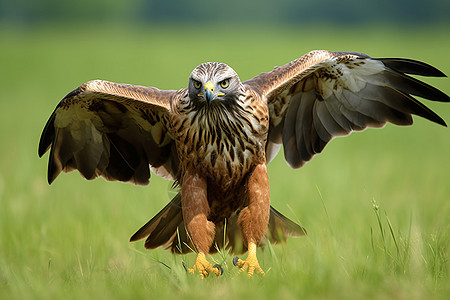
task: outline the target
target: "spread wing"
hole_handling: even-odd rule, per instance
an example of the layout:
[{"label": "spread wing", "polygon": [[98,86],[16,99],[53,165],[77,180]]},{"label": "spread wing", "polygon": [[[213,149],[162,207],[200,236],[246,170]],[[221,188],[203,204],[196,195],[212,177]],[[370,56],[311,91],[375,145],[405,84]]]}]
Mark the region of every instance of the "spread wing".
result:
[{"label": "spread wing", "polygon": [[92,179],[101,176],[109,180],[116,180],[138,184],[148,184],[150,176],[150,168],[157,174],[169,179],[175,179],[179,163],[173,140],[168,131],[168,122],[170,111],[170,101],[177,91],[161,91],[156,88],[114,83],[100,80],[96,80],[85,83],[64,97],[58,105],[45,126],[40,140],[38,153],[40,157],[50,149],[48,169],[48,182],[51,183],[62,171],[67,172],[77,169],[87,179]]},{"label": "spread wing", "polygon": [[441,77],[446,75],[430,65],[415,60],[392,58],[372,58],[363,54],[348,52],[333,52],[320,50],[311,52],[300,58],[270,72],[259,75],[244,83],[249,87],[265,97],[269,107],[270,123],[266,153],[268,163],[277,153],[283,143],[285,158],[291,167],[298,168],[311,159],[314,154],[319,153],[333,137],[346,135],[354,130],[359,131],[369,127],[381,127],[389,122],[399,125],[410,125],[413,121],[411,115],[417,115],[442,125],[446,126],[445,122],[436,114],[413,97],[413,95],[436,101],[450,101],[450,97],[435,88],[406,74]]}]

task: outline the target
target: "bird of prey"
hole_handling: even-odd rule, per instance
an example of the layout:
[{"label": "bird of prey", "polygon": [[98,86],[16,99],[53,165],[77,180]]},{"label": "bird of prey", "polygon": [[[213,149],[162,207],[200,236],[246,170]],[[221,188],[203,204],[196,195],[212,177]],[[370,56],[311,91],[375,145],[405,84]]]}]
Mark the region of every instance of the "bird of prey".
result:
[{"label": "bird of prey", "polygon": [[146,237],[145,248],[166,247],[177,253],[195,251],[197,256],[194,266],[187,270],[203,277],[213,273],[218,275],[223,272],[222,268],[209,262],[206,256],[224,247],[238,253],[248,252],[245,261],[235,257],[232,262],[251,276],[255,271],[264,274],[258,262],[256,254],[257,247],[267,239],[272,242],[284,241],[289,236],[300,236],[306,231],[269,205],[269,184],[266,166],[278,153],[282,144],[285,159],[290,167],[299,168],[322,150],[331,139],[370,127],[382,127],[388,122],[400,125],[413,124],[412,114],[445,126],[444,120],[413,97],[418,96],[429,100],[449,102],[450,97],[437,89],[406,74],[441,77],[446,75],[426,63],[408,59],[392,58],[373,58],[361,53],[314,50],[287,64],[242,82],[235,71],[225,63],[209,62],[201,64],[190,73],[187,89],[168,90],[97,80],[87,82],[65,96],[57,106],[44,128],[39,145],[39,157],[49,150],[48,180],[51,184],[59,174],[77,169],[88,180],[98,177],[141,185],[149,184],[150,171],[174,182],[180,191],[162,210],[131,237],[132,242]]}]

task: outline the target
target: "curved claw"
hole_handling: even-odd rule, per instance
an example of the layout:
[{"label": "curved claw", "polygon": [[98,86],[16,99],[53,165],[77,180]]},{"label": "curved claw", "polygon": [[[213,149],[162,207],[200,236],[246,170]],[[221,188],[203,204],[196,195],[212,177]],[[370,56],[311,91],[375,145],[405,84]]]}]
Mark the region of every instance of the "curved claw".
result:
[{"label": "curved claw", "polygon": [[238,260],[239,260],[238,256],[235,256],[233,259],[233,264],[234,266],[238,266]]},{"label": "curved claw", "polygon": [[222,275],[223,275],[224,271],[221,265],[220,264],[216,264],[213,266],[213,270],[214,268],[216,269],[219,271],[219,275],[218,273],[217,276]]},{"label": "curved claw", "polygon": [[260,266],[256,256],[256,244],[254,243],[249,243],[248,251],[248,255],[245,261],[240,259],[236,256],[233,260],[234,265],[239,267],[240,268],[239,273],[248,269],[247,273],[250,278],[253,275],[255,270],[262,275],[266,274],[265,273]]},{"label": "curved claw", "polygon": [[205,254],[203,252],[199,252],[195,263],[193,267],[188,269],[184,263],[183,261],[183,265],[185,269],[185,270],[191,274],[193,274],[197,271],[202,279],[212,273],[213,273],[217,276],[222,275],[223,273],[223,268],[219,265],[217,264],[213,266],[212,265],[206,258]]}]

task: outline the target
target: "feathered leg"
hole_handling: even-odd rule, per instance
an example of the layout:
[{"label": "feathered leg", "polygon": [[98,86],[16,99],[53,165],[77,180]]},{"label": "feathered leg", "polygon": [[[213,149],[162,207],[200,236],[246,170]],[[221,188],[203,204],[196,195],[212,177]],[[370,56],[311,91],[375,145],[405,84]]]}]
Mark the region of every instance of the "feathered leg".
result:
[{"label": "feathered leg", "polygon": [[248,252],[248,256],[244,261],[235,257],[233,261],[234,264],[240,267],[240,271],[248,270],[248,276],[252,276],[255,270],[261,274],[265,274],[259,265],[256,254],[256,248],[266,233],[268,225],[270,209],[270,197],[268,176],[265,164],[260,164],[255,169],[250,176],[247,183],[249,204],[240,213],[238,219],[238,223],[241,229],[244,239],[247,244]]},{"label": "feathered leg", "polygon": [[182,200],[182,208],[183,218],[189,235],[198,253],[196,261],[192,269],[187,270],[192,274],[197,270],[202,278],[212,273],[219,275],[223,272],[220,266],[212,266],[210,262],[208,262],[206,258],[215,236],[215,225],[206,219],[210,209],[207,198],[207,186],[206,179],[196,174],[191,174],[188,170],[183,177],[181,190]]}]

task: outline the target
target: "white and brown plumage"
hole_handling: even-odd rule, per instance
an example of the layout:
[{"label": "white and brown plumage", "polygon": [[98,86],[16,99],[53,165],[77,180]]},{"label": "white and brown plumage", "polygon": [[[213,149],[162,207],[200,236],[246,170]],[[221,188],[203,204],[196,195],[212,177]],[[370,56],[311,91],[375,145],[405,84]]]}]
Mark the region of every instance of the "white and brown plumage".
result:
[{"label": "white and brown plumage", "polygon": [[256,258],[256,248],[265,237],[274,242],[284,240],[287,236],[304,234],[304,229],[277,212],[269,203],[269,189],[266,165],[278,152],[282,144],[287,163],[294,168],[300,167],[323,149],[332,138],[370,127],[382,127],[388,122],[400,125],[411,125],[413,114],[445,126],[445,122],[411,95],[437,101],[450,101],[448,96],[435,88],[407,75],[445,76],[442,72],[425,63],[406,59],[375,59],[363,54],[344,52],[313,51],[288,64],[243,82],[229,66],[221,63],[204,63],[194,69],[189,78],[189,88],[164,92],[155,88],[113,83],[99,80],[87,82],[67,95],[58,105],[44,128],[39,146],[40,157],[50,148],[48,179],[50,184],[61,171],[68,172],[77,168],[86,179],[102,176],[108,180],[117,180],[139,184],[148,184],[151,171],[180,185],[180,191],[165,208],[133,235],[132,241],[147,237],[145,245],[148,249],[163,246],[175,252],[186,252],[192,249],[198,252],[197,261],[191,272],[198,271],[202,277],[212,272],[219,275],[220,267],[211,265],[204,255],[215,251],[217,247],[230,247],[237,252],[248,250],[247,260],[234,259],[234,263],[252,274],[256,270],[263,273]]}]

